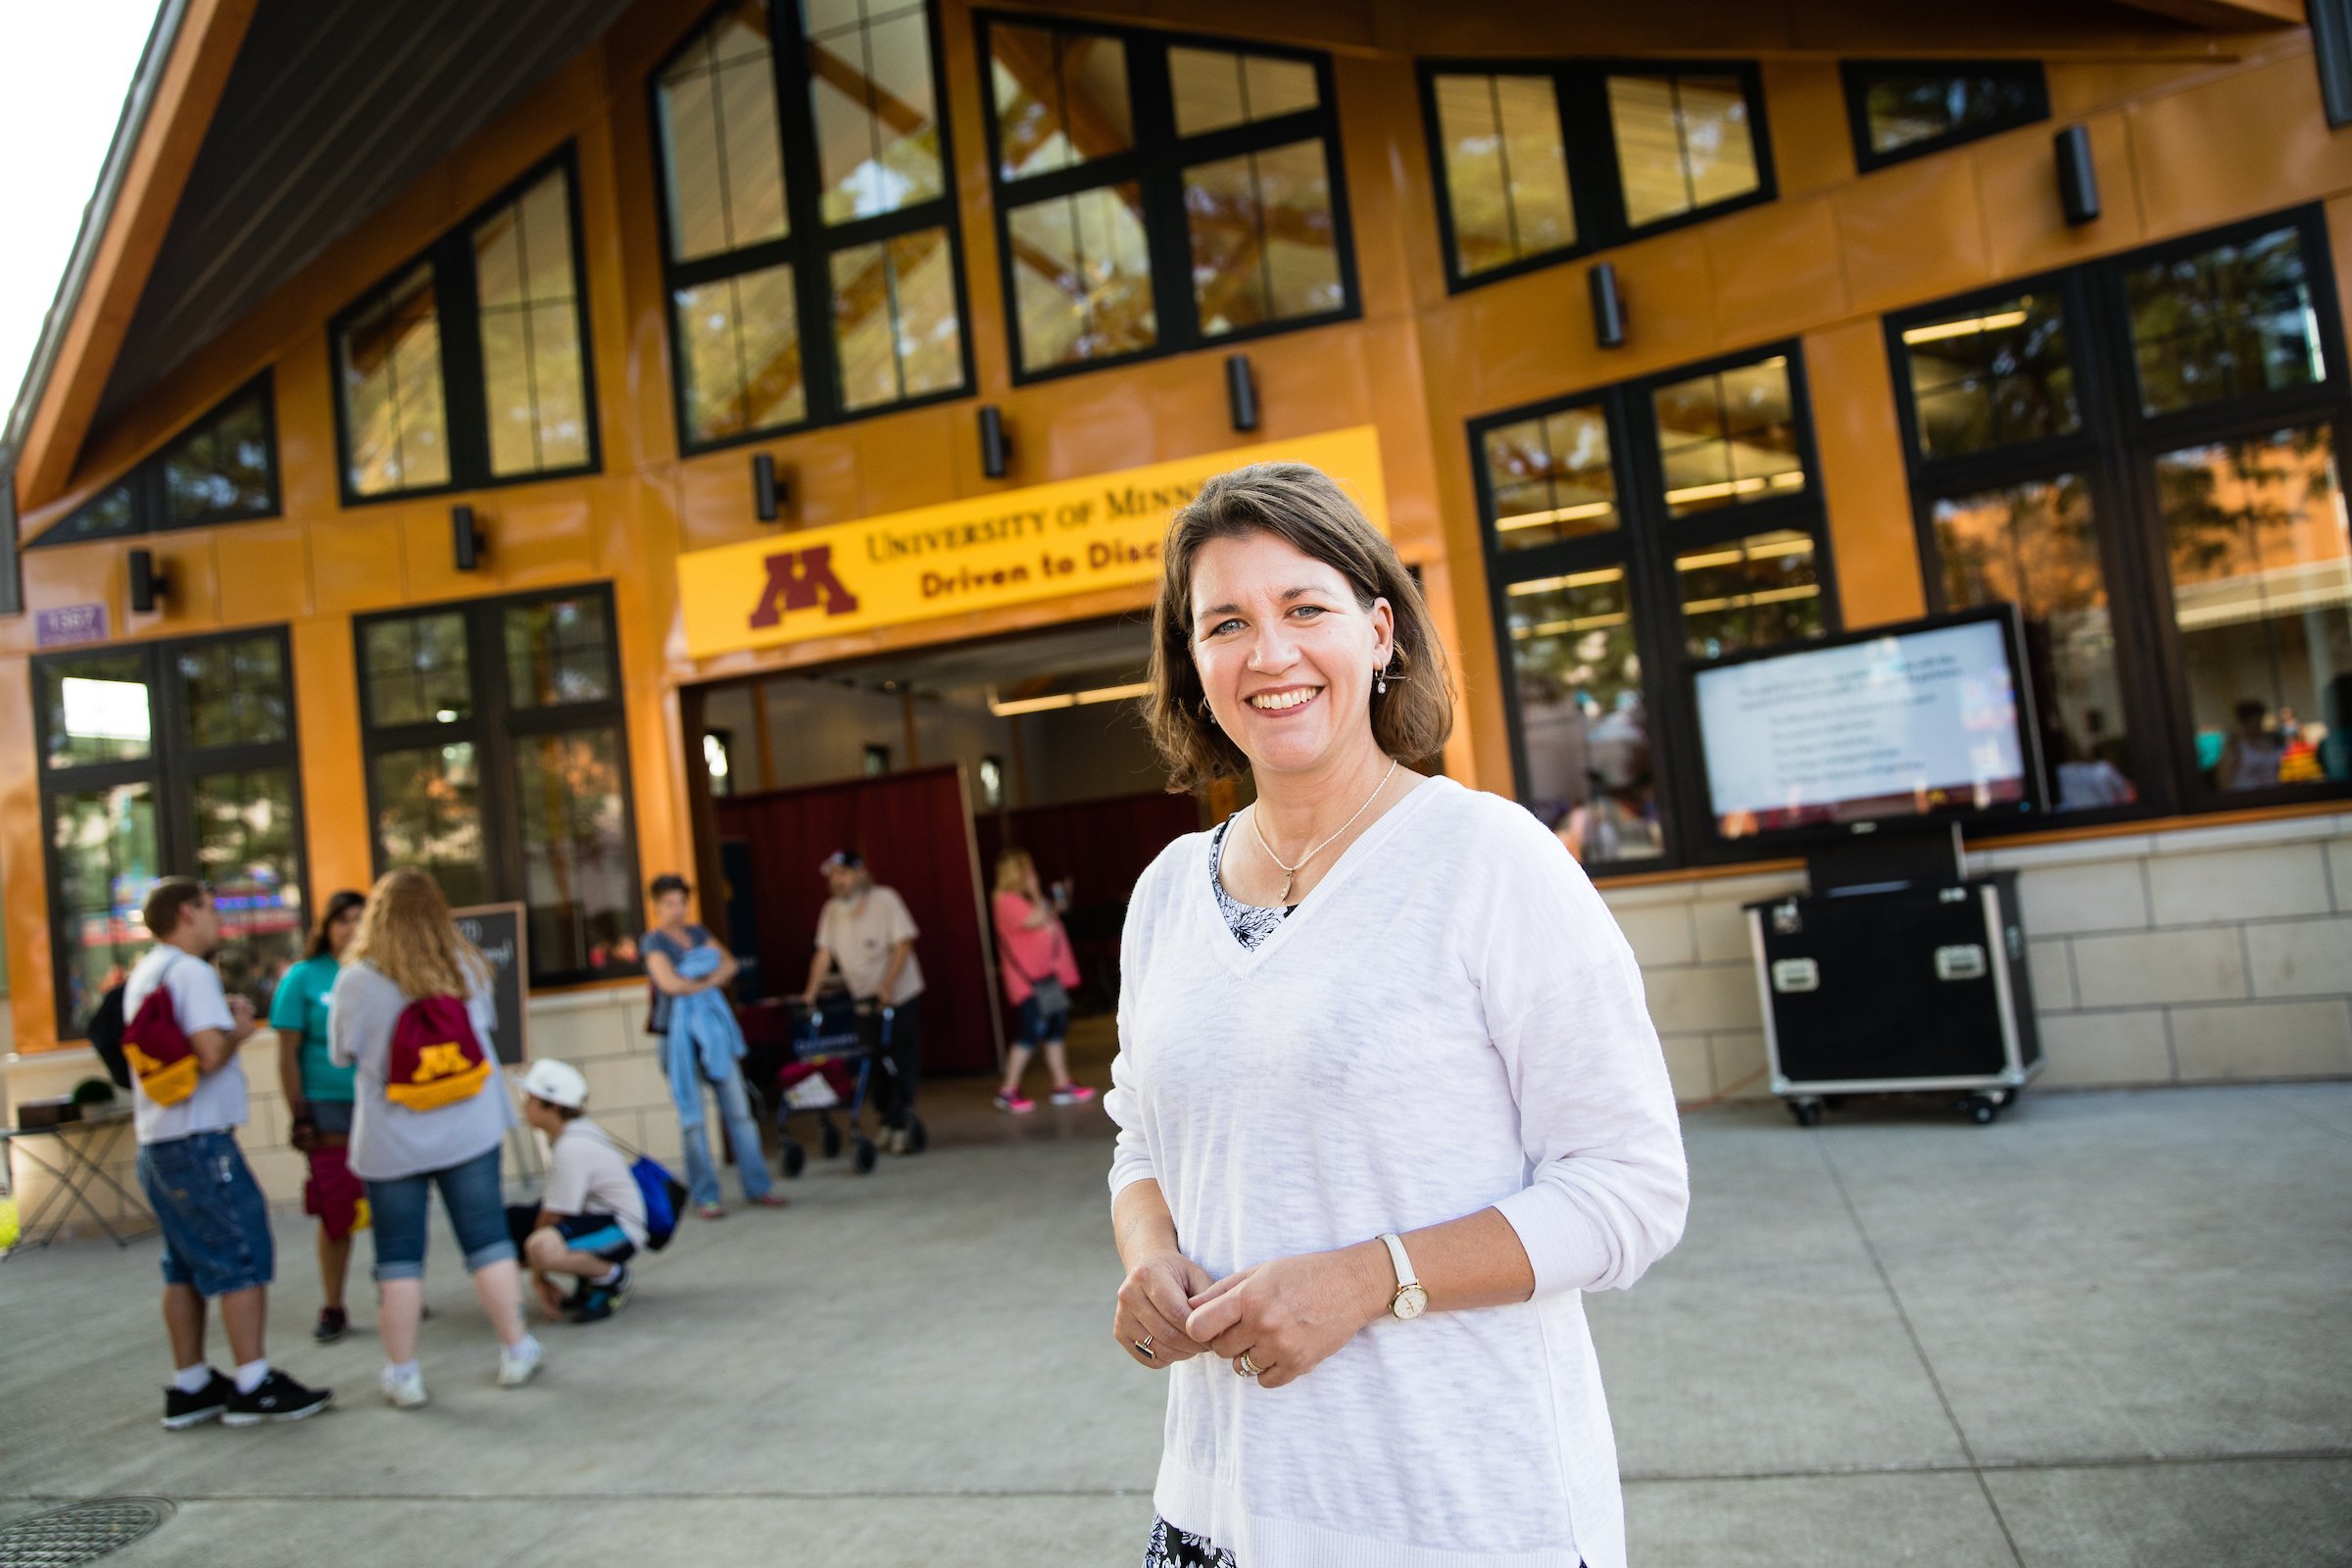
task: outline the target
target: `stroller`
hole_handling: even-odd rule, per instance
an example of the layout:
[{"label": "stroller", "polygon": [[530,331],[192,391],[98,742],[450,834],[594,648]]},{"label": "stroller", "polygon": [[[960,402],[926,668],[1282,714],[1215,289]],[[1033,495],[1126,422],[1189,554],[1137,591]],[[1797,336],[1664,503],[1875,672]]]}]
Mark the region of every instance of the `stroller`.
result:
[{"label": "stroller", "polygon": [[[788,1040],[788,1054],[776,1070],[773,1100],[785,1176],[797,1177],[806,1166],[806,1149],[792,1133],[790,1119],[796,1115],[815,1115],[822,1157],[837,1158],[847,1140],[858,1174],[870,1174],[878,1161],[878,1145],[861,1130],[861,1116],[875,1073],[896,1071],[889,1054],[890,1021],[872,1002],[855,1003],[845,994],[830,994],[811,1008],[796,1000],[761,1003],[759,1010],[778,1012]],[[906,1122],[910,1151],[919,1152],[927,1146],[927,1129],[910,1109]],[[843,1110],[845,1119],[837,1122],[834,1111]]]}]

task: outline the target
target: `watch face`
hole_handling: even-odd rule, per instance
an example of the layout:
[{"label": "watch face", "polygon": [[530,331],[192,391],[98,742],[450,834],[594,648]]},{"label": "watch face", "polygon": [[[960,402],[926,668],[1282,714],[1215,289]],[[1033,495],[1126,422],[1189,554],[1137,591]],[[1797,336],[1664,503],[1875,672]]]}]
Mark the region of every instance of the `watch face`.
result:
[{"label": "watch face", "polygon": [[1400,1320],[1411,1320],[1423,1314],[1427,1305],[1426,1290],[1416,1284],[1399,1290],[1393,1304],[1394,1315]]}]

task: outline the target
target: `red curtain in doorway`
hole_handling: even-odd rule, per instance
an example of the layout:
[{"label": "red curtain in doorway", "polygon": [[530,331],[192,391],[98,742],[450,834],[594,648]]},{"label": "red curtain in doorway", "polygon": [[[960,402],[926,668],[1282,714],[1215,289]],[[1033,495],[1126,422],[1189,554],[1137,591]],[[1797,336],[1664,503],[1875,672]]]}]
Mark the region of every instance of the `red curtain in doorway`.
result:
[{"label": "red curtain in doorway", "polygon": [[993,888],[996,855],[1008,844],[1029,850],[1046,885],[1068,877],[1074,884],[1072,906],[1064,920],[1087,986],[1104,1006],[1116,998],[1120,932],[1135,881],[1171,840],[1201,827],[1200,803],[1191,795],[1154,792],[1067,805],[1036,807],[980,816],[975,823],[984,887]]},{"label": "red curtain in doorway", "polygon": [[828,894],[816,867],[835,849],[852,848],[863,854],[876,882],[894,888],[904,898],[920,933],[915,951],[924,974],[923,1052],[925,1072],[992,1071],[998,1061],[995,990],[981,928],[981,904],[965,795],[958,769],[948,766],[714,801],[719,838],[749,845],[762,989],[770,996],[797,994],[807,977],[819,912]]}]

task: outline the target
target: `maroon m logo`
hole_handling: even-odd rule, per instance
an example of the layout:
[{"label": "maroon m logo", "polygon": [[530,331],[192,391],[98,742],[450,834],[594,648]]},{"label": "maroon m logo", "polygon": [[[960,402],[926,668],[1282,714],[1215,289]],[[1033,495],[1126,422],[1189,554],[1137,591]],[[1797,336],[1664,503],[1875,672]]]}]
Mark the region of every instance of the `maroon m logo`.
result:
[{"label": "maroon m logo", "polygon": [[748,624],[754,629],[777,625],[785,612],[818,609],[820,605],[828,615],[848,614],[858,610],[858,603],[837,576],[830,563],[830,546],[820,545],[798,551],[785,551],[765,557],[767,579],[761,598]]}]

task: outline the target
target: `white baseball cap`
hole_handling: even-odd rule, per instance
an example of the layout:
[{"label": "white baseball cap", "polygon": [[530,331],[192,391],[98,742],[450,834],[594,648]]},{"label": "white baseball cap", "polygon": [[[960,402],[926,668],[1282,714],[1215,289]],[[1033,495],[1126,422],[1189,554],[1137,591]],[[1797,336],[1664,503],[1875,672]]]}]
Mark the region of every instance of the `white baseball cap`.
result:
[{"label": "white baseball cap", "polygon": [[523,1092],[534,1098],[560,1107],[576,1110],[584,1107],[589,1092],[588,1081],[579,1070],[567,1063],[552,1058],[541,1058],[532,1062],[521,1081]]}]

